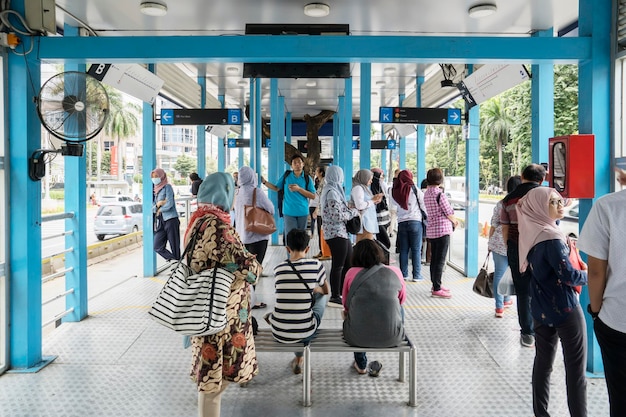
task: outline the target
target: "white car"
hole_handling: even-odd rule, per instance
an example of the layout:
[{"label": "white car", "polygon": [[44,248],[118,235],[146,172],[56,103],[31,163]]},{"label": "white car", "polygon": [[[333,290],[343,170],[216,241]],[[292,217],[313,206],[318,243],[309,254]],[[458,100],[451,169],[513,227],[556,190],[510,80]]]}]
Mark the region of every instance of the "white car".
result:
[{"label": "white car", "polygon": [[106,235],[122,235],[141,230],[143,221],[142,204],[133,202],[114,202],[116,203],[105,204],[100,206],[95,217],[94,226],[94,231],[98,240],[104,240]]},{"label": "white car", "polygon": [[98,201],[98,205],[101,206],[107,204],[115,203],[120,202],[131,202],[135,201],[131,197],[123,195],[105,195],[100,197]]}]

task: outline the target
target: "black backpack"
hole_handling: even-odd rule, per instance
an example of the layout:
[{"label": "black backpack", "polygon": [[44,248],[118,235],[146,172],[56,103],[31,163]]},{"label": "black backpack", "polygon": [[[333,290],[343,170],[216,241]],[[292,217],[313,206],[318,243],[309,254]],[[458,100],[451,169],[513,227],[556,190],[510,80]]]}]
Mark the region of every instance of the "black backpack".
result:
[{"label": "black backpack", "polygon": [[[277,195],[277,201],[279,217],[283,217],[283,204],[284,194],[285,180],[288,175],[293,171],[288,169],[283,175],[277,184],[283,183],[283,187],[278,190]],[[303,175],[305,176],[305,186],[307,190],[308,188],[310,179],[308,174],[303,171]]]}]

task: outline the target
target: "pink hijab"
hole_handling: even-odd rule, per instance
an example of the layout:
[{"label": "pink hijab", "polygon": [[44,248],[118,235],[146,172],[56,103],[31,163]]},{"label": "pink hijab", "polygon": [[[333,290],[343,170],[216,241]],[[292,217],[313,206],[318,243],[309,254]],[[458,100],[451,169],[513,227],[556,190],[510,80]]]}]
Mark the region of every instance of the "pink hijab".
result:
[{"label": "pink hijab", "polygon": [[567,242],[565,236],[556,223],[556,220],[552,219],[549,214],[549,204],[550,198],[553,193],[559,194],[555,189],[547,187],[536,187],[530,191],[516,203],[516,208],[518,220],[519,240],[519,250],[520,272],[526,271],[528,264],[527,256],[531,249],[537,244],[544,241],[558,239]]},{"label": "pink hijab", "polygon": [[158,185],[153,185],[153,194],[156,196],[161,189],[162,189],[168,184],[166,172],[162,169],[160,168],[156,168],[150,173],[152,174],[156,174],[159,179],[160,177],[161,181]]}]

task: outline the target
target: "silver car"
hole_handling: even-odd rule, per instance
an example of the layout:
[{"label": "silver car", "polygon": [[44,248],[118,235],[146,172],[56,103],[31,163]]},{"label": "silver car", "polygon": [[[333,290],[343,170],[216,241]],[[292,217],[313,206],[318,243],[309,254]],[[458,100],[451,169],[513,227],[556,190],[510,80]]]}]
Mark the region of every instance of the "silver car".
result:
[{"label": "silver car", "polygon": [[107,204],[100,206],[96,215],[94,223],[94,231],[98,240],[104,240],[106,235],[122,235],[141,230],[143,221],[142,206],[140,203],[128,202],[120,202]]}]

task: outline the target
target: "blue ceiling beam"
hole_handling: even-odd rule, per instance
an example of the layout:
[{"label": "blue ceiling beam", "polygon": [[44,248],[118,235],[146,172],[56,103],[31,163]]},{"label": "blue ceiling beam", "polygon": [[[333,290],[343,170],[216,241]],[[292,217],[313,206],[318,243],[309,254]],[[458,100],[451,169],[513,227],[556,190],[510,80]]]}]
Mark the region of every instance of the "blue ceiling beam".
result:
[{"label": "blue ceiling beam", "polygon": [[532,64],[555,63],[574,63],[591,58],[591,39],[586,37],[546,38],[530,37],[526,38],[514,37],[368,36],[255,36],[210,36],[116,37],[43,37],[39,39],[38,58],[44,61],[87,62],[133,62],[138,63],[161,62],[274,62],[326,62],[331,63],[350,62],[488,63],[505,61]]}]

